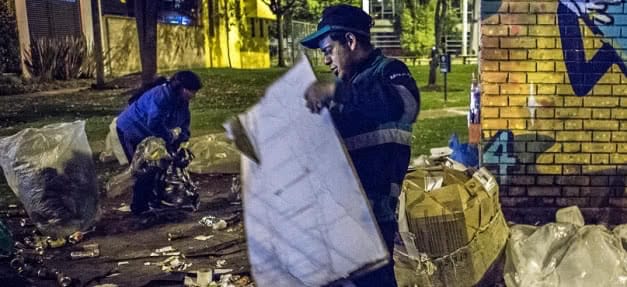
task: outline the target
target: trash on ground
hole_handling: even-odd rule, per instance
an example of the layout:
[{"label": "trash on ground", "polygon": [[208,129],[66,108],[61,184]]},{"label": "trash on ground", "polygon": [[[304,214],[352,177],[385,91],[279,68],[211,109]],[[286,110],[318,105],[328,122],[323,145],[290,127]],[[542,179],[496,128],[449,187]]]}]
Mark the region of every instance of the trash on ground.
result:
[{"label": "trash on ground", "polygon": [[506,250],[506,260],[504,274],[505,282],[508,287],[538,286],[553,287],[580,286],[627,286],[627,256],[619,235],[626,225],[620,225],[614,228],[613,232],[601,225],[579,225],[578,212],[574,207],[569,207],[565,210],[557,212],[562,214],[566,213],[575,214],[573,222],[562,222],[550,223],[539,227],[528,225],[515,225],[511,227],[511,234]]},{"label": "trash on ground", "polygon": [[121,204],[121,206],[117,208],[114,209],[121,212],[131,212],[130,206],[126,204]]},{"label": "trash on ground", "polygon": [[399,286],[472,286],[478,283],[499,255],[504,247],[508,237],[508,228],[500,208],[498,193],[498,185],[492,175],[484,168],[470,176],[467,172],[451,168],[442,163],[437,165],[418,167],[415,171],[408,173],[403,184],[403,192],[400,197],[399,228],[403,245],[397,246],[394,252],[395,267]]},{"label": "trash on ground", "polygon": [[76,251],[72,251],[70,254],[71,259],[76,260],[74,259],[79,259],[97,257],[100,255],[99,245],[96,243],[92,243],[94,244],[88,244],[81,246],[82,250]]},{"label": "trash on ground", "polygon": [[227,226],[227,222],[225,220],[221,219],[219,221],[215,222],[212,226],[213,229],[216,230],[222,230],[226,228]]},{"label": "trash on ground", "polygon": [[171,256],[166,259],[160,263],[159,263],[162,268],[162,270],[166,272],[183,271],[187,269],[188,267],[193,266],[191,262],[188,263],[183,260],[180,256]]},{"label": "trash on ground", "polygon": [[190,235],[188,235],[182,232],[168,232],[167,237],[168,237],[168,241],[173,241],[182,239],[190,237]]},{"label": "trash on ground", "polygon": [[221,259],[223,260],[217,260],[216,263],[216,267],[218,268],[222,268],[225,264],[226,266],[226,262],[228,261]]},{"label": "trash on ground", "polygon": [[209,215],[210,216],[206,216],[202,217],[199,221],[199,224],[206,225],[204,226],[212,227],[214,223],[215,223],[219,220],[217,217]]},{"label": "trash on ground", "polygon": [[214,235],[202,235],[194,237],[195,240],[205,241],[214,237]]}]

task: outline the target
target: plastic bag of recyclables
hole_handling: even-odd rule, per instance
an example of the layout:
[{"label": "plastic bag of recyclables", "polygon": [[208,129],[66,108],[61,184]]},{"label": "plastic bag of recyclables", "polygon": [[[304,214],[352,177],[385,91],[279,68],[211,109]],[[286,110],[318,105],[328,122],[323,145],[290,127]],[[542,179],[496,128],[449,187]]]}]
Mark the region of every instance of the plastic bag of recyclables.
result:
[{"label": "plastic bag of recyclables", "polygon": [[511,235],[506,250],[506,258],[504,279],[508,287],[539,286],[547,287],[610,286],[627,286],[627,257],[624,247],[627,242],[627,225],[620,225],[610,231],[603,225],[585,225],[578,207],[570,207],[558,211],[556,218],[557,223],[550,223],[540,227],[527,225],[514,225],[511,229]]},{"label": "plastic bag of recyclables", "polygon": [[[190,138],[186,146],[191,150],[195,157],[189,165],[188,170],[193,173],[204,174],[239,174],[240,170],[240,153],[226,137],[223,133],[214,133]],[[109,162],[117,159],[119,165],[127,165],[128,161],[125,155],[117,134],[117,118],[114,118],[109,127],[109,132],[106,137],[104,150],[99,156],[101,162]]]},{"label": "plastic bag of recyclables", "polygon": [[85,121],[76,121],[71,123],[61,123],[48,125],[41,128],[27,128],[11,136],[0,138],[0,164],[10,187],[22,203],[29,216],[38,229],[49,236],[64,237],[78,231],[87,229],[95,223],[99,214],[97,182],[95,169],[92,157],[92,152],[85,133]]},{"label": "plastic bag of recyclables", "polygon": [[481,280],[486,272],[500,255],[506,243],[509,231],[500,208],[498,186],[494,177],[484,168],[469,175],[470,171],[462,171],[442,164],[434,165],[421,166],[406,176],[400,198],[399,225],[403,246],[396,246],[394,253],[395,270],[399,286],[473,286]]}]

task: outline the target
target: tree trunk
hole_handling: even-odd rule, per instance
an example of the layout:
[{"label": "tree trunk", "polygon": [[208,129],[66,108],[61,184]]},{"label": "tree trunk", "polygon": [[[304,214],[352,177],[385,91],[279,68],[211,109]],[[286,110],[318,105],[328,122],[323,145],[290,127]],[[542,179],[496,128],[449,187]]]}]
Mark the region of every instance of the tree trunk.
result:
[{"label": "tree trunk", "polygon": [[95,0],[91,0],[92,14],[93,27],[94,47],[93,45],[96,68],[96,88],[99,89],[104,86],[104,68],[102,46],[101,30],[100,17],[100,6],[98,5],[99,1]]},{"label": "tree trunk", "polygon": [[442,39],[444,28],[445,23],[446,25],[447,3],[448,0],[437,0],[435,14],[435,23],[434,21],[435,29],[435,43],[436,53],[435,57],[431,60],[429,73],[428,86],[434,87],[436,85],[437,77],[437,68],[439,64],[439,59],[438,55],[443,52],[446,53],[446,51],[443,51],[442,43]]},{"label": "tree trunk", "polygon": [[436,6],[434,16],[435,34],[434,32],[435,42],[434,40],[435,53],[432,53],[432,58],[430,62],[429,76],[428,81],[428,86],[433,87],[436,85],[437,77],[438,57],[440,51],[440,47],[441,35],[439,30],[440,24],[440,20],[439,16],[441,8],[441,4],[443,0],[436,0]]},{"label": "tree trunk", "polygon": [[286,66],[284,56],[284,41],[283,43],[284,35],[284,30],[283,23],[282,19],[283,15],[279,13],[276,14],[278,29],[278,66],[280,67],[284,67]]},{"label": "tree trunk", "polygon": [[230,18],[229,13],[228,0],[224,0],[223,2],[224,6],[224,19],[226,35],[227,44],[226,49],[227,47],[227,57],[229,68],[232,68],[231,53],[230,48],[230,29],[231,31],[230,24]]},{"label": "tree trunk", "polygon": [[158,2],[151,0],[136,0],[134,8],[139,40],[141,65],[142,67],[142,84],[145,85],[152,83],[156,74],[157,68],[157,47],[156,42],[157,26]]}]

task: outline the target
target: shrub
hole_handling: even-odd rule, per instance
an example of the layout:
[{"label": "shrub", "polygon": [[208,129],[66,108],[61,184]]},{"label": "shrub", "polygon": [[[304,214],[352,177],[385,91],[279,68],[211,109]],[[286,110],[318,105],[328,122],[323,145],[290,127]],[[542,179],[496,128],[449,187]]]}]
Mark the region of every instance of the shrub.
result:
[{"label": "shrub", "polygon": [[47,37],[36,38],[31,36],[31,47],[30,52],[27,52],[25,63],[31,74],[43,81],[56,80],[65,80],[86,77],[93,77],[94,73],[92,51],[88,46],[84,37],[77,37],[69,36],[57,38],[45,38]]}]

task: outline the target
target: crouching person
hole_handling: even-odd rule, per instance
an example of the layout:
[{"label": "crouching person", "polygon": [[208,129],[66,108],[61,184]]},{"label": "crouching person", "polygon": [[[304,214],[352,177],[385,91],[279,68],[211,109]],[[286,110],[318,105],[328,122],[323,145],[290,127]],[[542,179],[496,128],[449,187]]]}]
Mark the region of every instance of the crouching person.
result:
[{"label": "crouching person", "polygon": [[[197,92],[202,86],[200,79],[196,74],[190,71],[179,71],[166,81],[158,81],[146,91],[138,94],[132,98],[128,106],[119,116],[117,120],[117,133],[127,158],[130,163],[137,147],[145,138],[152,136],[163,139],[169,151],[173,152],[177,150],[180,144],[188,140],[190,136],[190,115],[189,104]],[[138,215],[149,209],[149,203],[157,201],[153,193],[155,178],[153,173],[147,173],[138,176],[133,189],[133,196],[131,207],[133,214]]]}]

